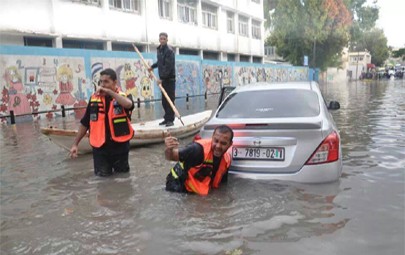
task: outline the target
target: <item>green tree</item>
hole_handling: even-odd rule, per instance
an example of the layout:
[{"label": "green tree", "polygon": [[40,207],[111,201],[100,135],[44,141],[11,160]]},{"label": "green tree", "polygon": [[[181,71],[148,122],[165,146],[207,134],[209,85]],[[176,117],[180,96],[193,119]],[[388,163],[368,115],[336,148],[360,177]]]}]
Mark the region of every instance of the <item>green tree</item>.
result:
[{"label": "green tree", "polygon": [[397,58],[401,58],[403,62],[404,60],[405,62],[405,48],[400,48],[399,50],[393,51],[392,52],[392,57]]},{"label": "green tree", "polygon": [[[349,49],[353,51],[355,46],[361,45],[361,41],[363,40],[363,34],[369,31],[374,28],[377,20],[378,20],[379,14],[378,7],[376,6],[377,0],[374,0],[371,5],[367,4],[367,0],[345,0],[346,5],[352,14],[352,24],[350,27],[350,45]],[[364,50],[363,48],[359,50]]]},{"label": "green tree", "polygon": [[348,30],[352,20],[351,14],[342,0],[283,0],[278,2],[276,9],[272,17],[272,32],[270,36],[266,41],[266,44],[276,46],[278,54],[294,65],[302,65],[304,55],[310,56],[312,65],[324,70],[329,66],[338,66],[340,62],[343,47],[347,45],[349,37]]},{"label": "green tree", "polygon": [[369,51],[372,57],[371,62],[377,66],[383,66],[384,62],[389,56],[389,49],[387,45],[387,40],[382,29],[374,28],[369,31],[365,32],[361,35],[361,39],[357,45],[357,49],[365,50]]}]

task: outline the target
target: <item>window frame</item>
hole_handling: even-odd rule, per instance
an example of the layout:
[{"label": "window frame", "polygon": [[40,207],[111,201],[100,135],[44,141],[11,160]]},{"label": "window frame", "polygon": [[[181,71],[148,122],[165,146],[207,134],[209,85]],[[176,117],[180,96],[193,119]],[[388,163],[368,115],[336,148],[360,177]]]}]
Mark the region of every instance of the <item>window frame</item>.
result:
[{"label": "window frame", "polygon": [[258,21],[252,20],[252,38],[255,39],[261,39],[261,29],[260,22]]},{"label": "window frame", "polygon": [[112,9],[118,10],[126,12],[130,12],[140,14],[141,10],[141,5],[140,0],[109,0],[109,7]]},{"label": "window frame", "polygon": [[90,5],[99,6],[101,6],[101,0],[71,0],[74,2],[82,3]]},{"label": "window frame", "polygon": [[171,9],[172,3],[170,0],[158,0],[158,7],[159,17],[163,19],[173,20],[172,19],[172,13]]},{"label": "window frame", "polygon": [[186,1],[187,2],[184,2],[180,0],[178,0],[177,3],[177,11],[178,21],[182,23],[188,24],[197,25],[197,3],[196,1],[194,6]]},{"label": "window frame", "polygon": [[234,25],[235,18],[235,14],[231,12],[227,12],[227,33],[235,34],[235,23]]},{"label": "window frame", "polygon": [[202,10],[202,25],[203,27],[212,29],[217,30],[218,28],[218,14],[217,12],[218,10],[219,9],[214,6],[203,3],[201,4]]},{"label": "window frame", "polygon": [[243,16],[239,16],[238,21],[238,32],[240,36],[242,36],[249,37],[248,24],[249,20],[248,18]]}]

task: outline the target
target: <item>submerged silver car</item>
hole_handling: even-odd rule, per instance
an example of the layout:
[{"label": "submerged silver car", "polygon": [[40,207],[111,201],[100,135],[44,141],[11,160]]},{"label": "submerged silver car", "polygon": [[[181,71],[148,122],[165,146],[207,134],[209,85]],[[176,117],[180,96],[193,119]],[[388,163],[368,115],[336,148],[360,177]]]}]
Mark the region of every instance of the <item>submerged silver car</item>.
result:
[{"label": "submerged silver car", "polygon": [[339,109],[340,105],[337,101],[332,101],[327,105],[316,82],[306,82],[268,83],[260,83],[237,87],[227,96],[216,111],[214,115],[200,131],[200,137],[205,138],[211,137],[216,126],[223,124],[229,125],[234,131],[234,136],[232,150],[229,151],[233,157],[230,173],[249,178],[286,180],[304,183],[321,183],[335,181],[339,179],[342,169],[342,156],[339,132],[329,111]]}]

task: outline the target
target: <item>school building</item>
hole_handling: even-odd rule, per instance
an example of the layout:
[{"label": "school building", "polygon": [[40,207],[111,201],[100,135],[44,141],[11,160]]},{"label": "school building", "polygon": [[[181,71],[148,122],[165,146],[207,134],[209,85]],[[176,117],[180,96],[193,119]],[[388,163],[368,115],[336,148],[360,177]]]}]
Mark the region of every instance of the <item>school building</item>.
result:
[{"label": "school building", "polygon": [[43,47],[94,49],[112,51],[133,51],[132,43],[136,44],[142,52],[155,52],[159,42],[158,38],[159,32],[167,32],[169,36],[169,44],[175,47],[177,54],[195,55],[205,59],[225,61],[248,62],[262,63],[264,54],[263,7],[263,0],[133,0],[38,0],[34,1],[18,0],[3,0],[0,10],[0,45],[45,46]]}]

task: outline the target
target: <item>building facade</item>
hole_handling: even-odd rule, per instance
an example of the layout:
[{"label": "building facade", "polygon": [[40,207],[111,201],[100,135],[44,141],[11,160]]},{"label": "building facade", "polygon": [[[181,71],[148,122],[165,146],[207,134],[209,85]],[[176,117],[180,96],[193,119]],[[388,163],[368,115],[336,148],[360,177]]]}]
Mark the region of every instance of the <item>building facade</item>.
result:
[{"label": "building facade", "polygon": [[347,73],[349,77],[349,79],[357,80],[363,72],[367,72],[367,65],[371,63],[371,55],[369,52],[365,51],[363,52],[349,52],[348,55],[348,60]]},{"label": "building facade", "polygon": [[205,59],[224,61],[249,62],[262,63],[264,54],[263,5],[263,0],[122,0],[38,0],[34,1],[18,0],[3,0],[0,12],[0,45],[46,46],[44,47],[95,49],[111,51],[133,51],[133,42],[142,52],[155,52],[158,45],[158,34],[163,31],[169,34],[169,44],[176,48],[176,54],[195,55]]}]

